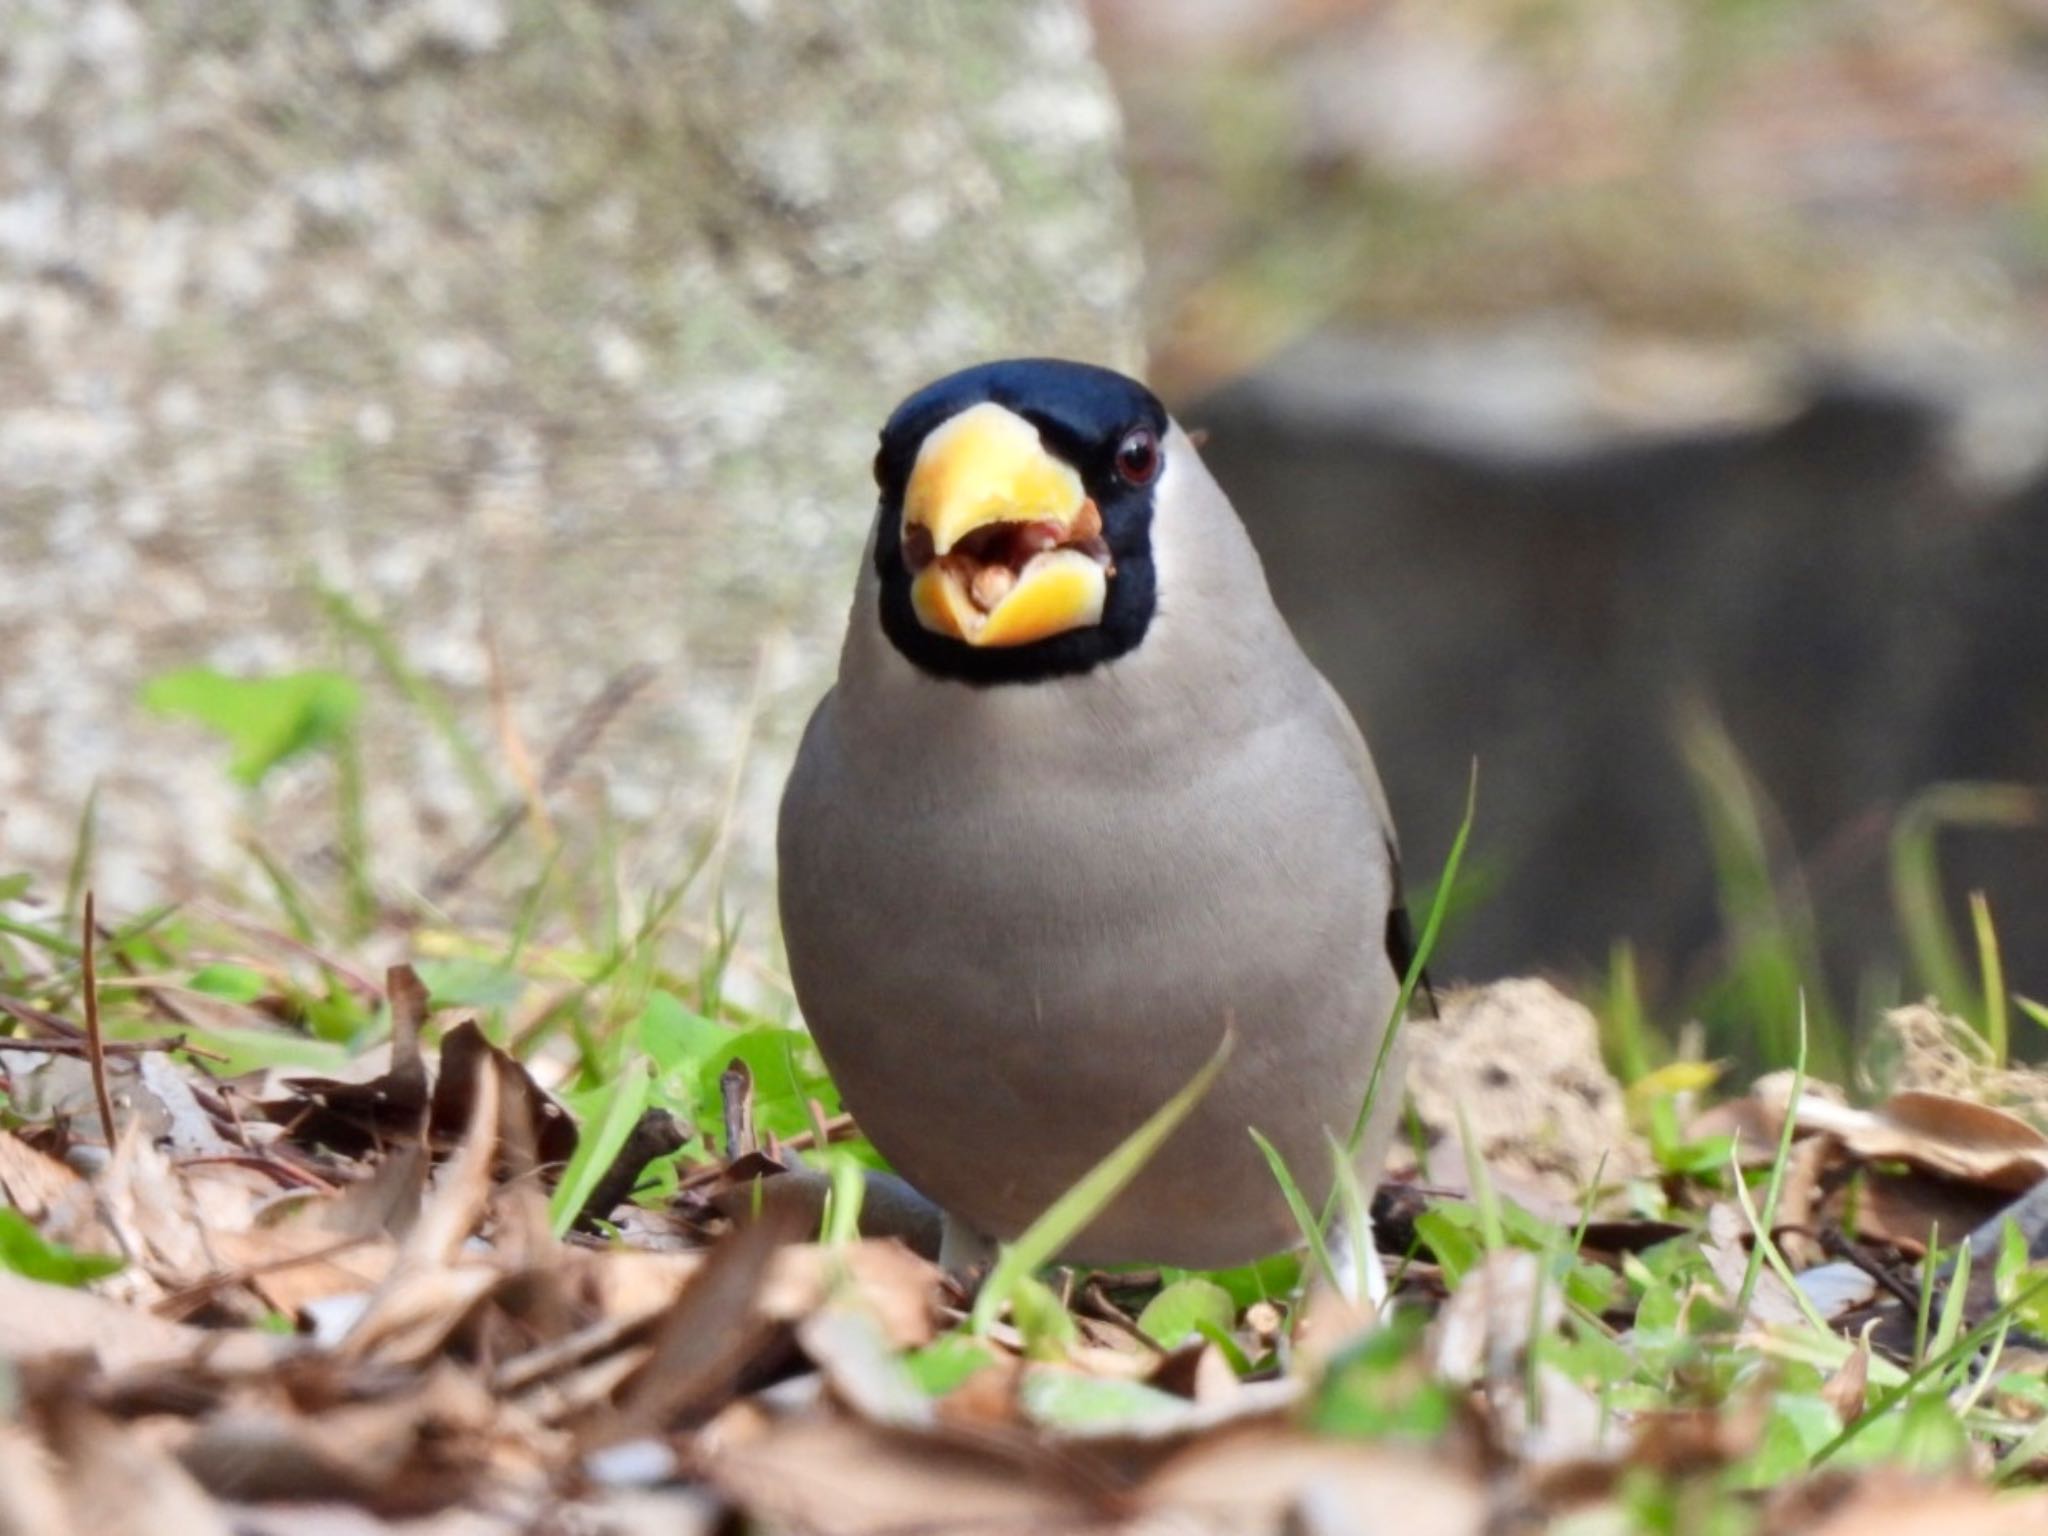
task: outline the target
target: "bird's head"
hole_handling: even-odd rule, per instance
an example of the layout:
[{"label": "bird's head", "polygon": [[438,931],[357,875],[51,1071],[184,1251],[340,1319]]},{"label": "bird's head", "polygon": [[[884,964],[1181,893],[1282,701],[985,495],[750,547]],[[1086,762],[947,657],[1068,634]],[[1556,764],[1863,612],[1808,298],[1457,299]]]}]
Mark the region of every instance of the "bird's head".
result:
[{"label": "bird's head", "polygon": [[874,465],[881,501],[873,546],[882,627],[895,648],[926,673],[976,683],[1025,682],[1080,672],[1133,650],[1143,639],[1155,613],[1154,496],[1166,473],[1170,424],[1164,406],[1143,386],[1110,370],[1046,358],[990,363],[947,376],[909,397],[889,418]]}]

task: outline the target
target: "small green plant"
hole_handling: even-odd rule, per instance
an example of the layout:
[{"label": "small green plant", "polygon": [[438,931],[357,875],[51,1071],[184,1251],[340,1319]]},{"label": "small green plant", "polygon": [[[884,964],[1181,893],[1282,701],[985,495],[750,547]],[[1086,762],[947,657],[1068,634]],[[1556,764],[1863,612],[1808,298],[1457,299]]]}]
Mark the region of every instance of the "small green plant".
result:
[{"label": "small green plant", "polygon": [[79,1252],[44,1238],[27,1218],[14,1208],[0,1206],[0,1266],[31,1280],[77,1287],[120,1271],[125,1266],[118,1256]]},{"label": "small green plant", "polygon": [[145,706],[163,716],[193,720],[225,738],[234,752],[227,772],[237,781],[253,789],[280,766],[298,756],[335,747],[351,732],[361,707],[361,694],[353,680],[332,671],[316,670],[257,677],[234,677],[203,666],[160,675],[146,684],[141,695]]}]

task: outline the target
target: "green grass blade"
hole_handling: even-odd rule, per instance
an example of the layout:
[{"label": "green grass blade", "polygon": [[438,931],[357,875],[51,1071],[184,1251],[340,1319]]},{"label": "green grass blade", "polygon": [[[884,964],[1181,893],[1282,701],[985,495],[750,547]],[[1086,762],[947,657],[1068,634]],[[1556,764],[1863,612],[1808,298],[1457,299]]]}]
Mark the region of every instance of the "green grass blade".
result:
[{"label": "green grass blade", "polygon": [[0,914],[0,933],[22,940],[57,956],[76,961],[82,952],[78,944],[57,933],[51,932],[33,924]]},{"label": "green grass blade", "polygon": [[[2012,1297],[1951,1345],[1914,1369],[1883,1405],[1875,1406],[1845,1427],[1842,1432],[1815,1454],[1809,1465],[1817,1469],[1876,1422],[1885,1417],[1893,1406],[1909,1402],[1917,1390],[1953,1365],[1968,1358],[2011,1325],[2011,1321],[2021,1310],[2048,1293],[2048,1278],[2043,1278]],[[1960,1280],[1956,1281],[1957,1293],[1963,1288]]]},{"label": "green grass blade", "polygon": [[[1737,1301],[1736,1316],[1746,1320],[1761,1275],[1766,1243],[1773,1233],[1800,1104],[1806,1080],[1808,1024],[1803,993],[1798,1014],[1797,1053],[1791,1092],[1770,1171],[1763,1209],[1758,1225],[1759,1239],[1753,1243]],[[1745,1192],[1738,1160],[1735,1166],[1734,1177],[1736,1188]]]},{"label": "green grass blade", "polygon": [[259,841],[251,839],[245,846],[262,871],[291,934],[301,943],[311,946],[319,942],[319,931],[310,906],[298,882],[278,859]]},{"label": "green grass blade", "polygon": [[1333,1161],[1334,1189],[1340,1198],[1338,1208],[1350,1246],[1350,1267],[1360,1289],[1360,1298],[1377,1302],[1384,1294],[1384,1274],[1369,1277],[1368,1270],[1378,1262],[1370,1240],[1371,1226],[1370,1198],[1359,1177],[1355,1160],[1332,1134],[1328,1140]]},{"label": "green grass blade", "polygon": [[1980,1023],[1983,1008],[1948,920],[1939,865],[1938,838],[1944,828],[2021,829],[2041,822],[2044,798],[2038,791],[2021,785],[1956,782],[1933,785],[1909,802],[1896,821],[1891,840],[1890,877],[1894,910],[1919,984],[1951,1010]]},{"label": "green grass blade", "polygon": [[[1806,1290],[1797,1283],[1796,1277],[1776,1244],[1756,1207],[1742,1178],[1738,1152],[1731,1149],[1729,1157],[1729,1171],[1733,1196],[1751,1232],[1753,1242],[1752,1257],[1760,1256],[1784,1285],[1809,1326],[1824,1336],[1832,1338],[1834,1334]],[[1745,1271],[1745,1291],[1749,1289],[1751,1271]]]},{"label": "green grass blade", "polygon": [[858,1158],[844,1148],[831,1148],[829,1159],[830,1182],[821,1223],[821,1240],[829,1246],[843,1246],[858,1239],[860,1232],[859,1223],[866,1187],[865,1168]]},{"label": "green grass blade", "polygon": [[558,1239],[568,1233],[601,1178],[609,1170],[648,1103],[652,1083],[646,1062],[634,1060],[620,1073],[592,1128],[588,1126],[549,1201],[550,1229]]},{"label": "green grass blade", "polygon": [[349,732],[334,743],[339,846],[344,877],[345,902],[349,933],[360,939],[375,927],[379,905],[370,868],[372,842],[368,831],[365,778],[359,737]]},{"label": "green grass blade", "polygon": [[1781,881],[1775,868],[1765,819],[1769,808],[1721,721],[1697,700],[1680,708],[1675,727],[1676,741],[1707,836],[1722,921],[1730,944],[1723,978],[1703,1006],[1720,1053],[1758,1056],[1765,1065],[1778,1066],[1791,1058],[1795,1043],[1783,1033],[1806,993],[1816,1070],[1833,1078],[1847,1053],[1828,998],[1811,910],[1795,872]]},{"label": "green grass blade", "polygon": [[1952,1269],[1947,1278],[1948,1289],[1943,1297],[1940,1313],[1930,1345],[1931,1352],[1937,1359],[1950,1352],[1960,1334],[1967,1305],[1967,1291],[1973,1260],[1971,1248],[1966,1243],[1958,1246]]},{"label": "green grass blade", "polygon": [[2008,1065],[2010,1038],[2009,1014],[2001,953],[1987,898],[1983,892],[1973,892],[1970,897],[1970,908],[1978,952],[1982,985],[1983,1033],[1994,1065],[2002,1070]]},{"label": "green grass blade", "polygon": [[[1345,1142],[1347,1153],[1355,1156],[1362,1142],[1371,1117],[1396,1038],[1440,936],[1475,819],[1478,767],[1475,759],[1470,775],[1465,809],[1436,888],[1419,940],[1404,977],[1370,1074],[1366,1091]],[[1327,1226],[1333,1207],[1326,1201],[1323,1224]]]},{"label": "green grass blade", "polygon": [[1932,1305],[1939,1273],[1939,1223],[1931,1228],[1922,1265],[1917,1300],[1913,1359],[1917,1365],[1927,1360],[1932,1317]]},{"label": "green grass blade", "polygon": [[975,1301],[970,1318],[971,1332],[986,1335],[1017,1283],[1051,1261],[1122,1191],[1208,1092],[1232,1051],[1236,1031],[1227,1024],[1215,1052],[1187,1083],[1050,1206],[1014,1243],[1005,1245]]},{"label": "green grass blade", "polygon": [[1478,1214],[1483,1247],[1489,1255],[1500,1252],[1506,1245],[1505,1230],[1497,1192],[1491,1182],[1489,1170],[1470,1128],[1463,1101],[1458,1099],[1453,1101],[1469,1187]]},{"label": "green grass blade", "polygon": [[1604,1059],[1626,1089],[1648,1075],[1657,1063],[1651,1044],[1652,1033],[1642,999],[1637,961],[1633,946],[1625,940],[1613,945],[1603,1006],[1599,1018]]},{"label": "green grass blade", "polygon": [[1281,1190],[1292,1215],[1324,1277],[1332,1287],[1341,1289],[1341,1274],[1328,1249],[1324,1225],[1308,1202],[1278,1149],[1257,1128],[1250,1128],[1249,1133],[1259,1149]]}]

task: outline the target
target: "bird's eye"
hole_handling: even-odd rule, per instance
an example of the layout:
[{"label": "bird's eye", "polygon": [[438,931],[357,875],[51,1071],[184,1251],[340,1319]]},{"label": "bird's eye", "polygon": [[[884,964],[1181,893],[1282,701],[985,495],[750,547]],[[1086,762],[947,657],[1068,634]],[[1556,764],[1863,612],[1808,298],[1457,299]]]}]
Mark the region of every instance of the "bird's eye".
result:
[{"label": "bird's eye", "polygon": [[1119,477],[1132,486],[1143,486],[1152,482],[1160,472],[1162,456],[1156,434],[1148,428],[1138,427],[1127,433],[1118,446],[1115,457],[1115,467]]}]

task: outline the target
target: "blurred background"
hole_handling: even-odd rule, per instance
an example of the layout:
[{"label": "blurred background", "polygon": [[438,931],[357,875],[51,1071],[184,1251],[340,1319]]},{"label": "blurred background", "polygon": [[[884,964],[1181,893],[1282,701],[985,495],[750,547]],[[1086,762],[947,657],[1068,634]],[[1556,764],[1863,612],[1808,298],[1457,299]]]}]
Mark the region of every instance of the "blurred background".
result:
[{"label": "blurred background", "polygon": [[1145,373],[1209,445],[1301,638],[1369,725],[1425,900],[1479,768],[1477,821],[1439,972],[1475,979],[1538,969],[1710,1028],[1730,1051],[1787,1028],[1796,996],[1837,1027],[1931,986],[1989,1007],[1992,948],[2019,991],[2048,996],[2048,844],[2038,795],[2048,764],[2048,7],[2033,0],[979,0],[12,0],[0,10],[0,865],[132,909],[197,892],[333,890],[365,932],[391,911],[505,911],[509,842],[602,870],[612,891],[682,883],[701,929],[770,941],[773,807],[797,730],[829,676],[869,505],[872,434],[897,397],[933,375],[994,354],[1058,352]]}]

